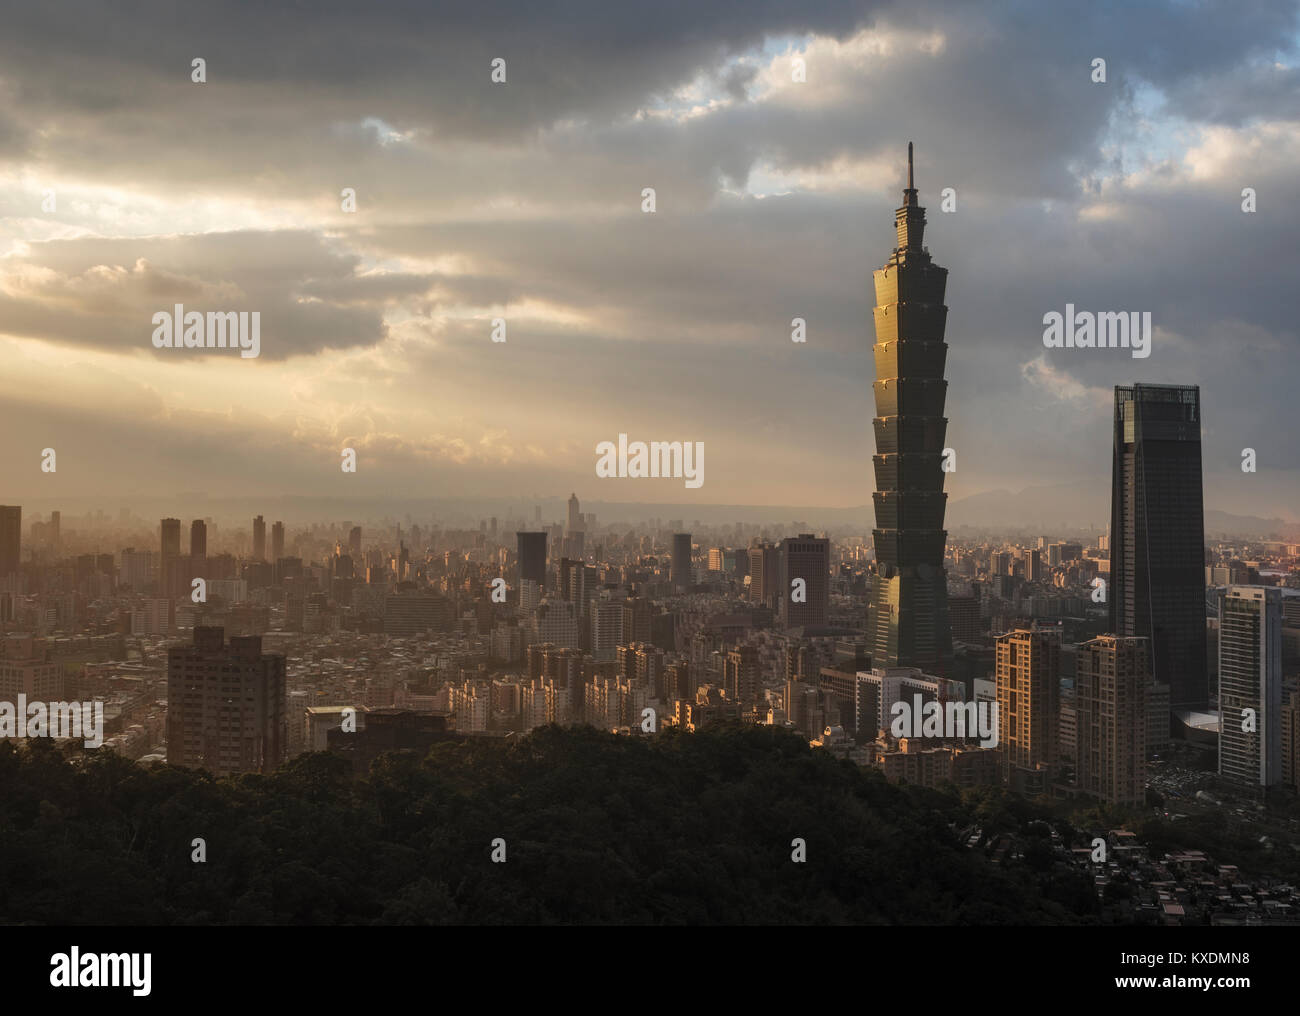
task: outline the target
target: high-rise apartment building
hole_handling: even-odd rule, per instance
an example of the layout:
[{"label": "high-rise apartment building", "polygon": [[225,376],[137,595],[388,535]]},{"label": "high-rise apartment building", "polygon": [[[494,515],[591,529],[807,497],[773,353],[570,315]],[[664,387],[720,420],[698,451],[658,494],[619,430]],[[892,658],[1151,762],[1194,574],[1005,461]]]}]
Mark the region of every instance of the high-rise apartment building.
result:
[{"label": "high-rise apartment building", "polygon": [[995,649],[995,679],[998,710],[998,749],[1001,753],[1004,773],[1014,789],[1022,776],[1047,769],[1055,764],[1059,753],[1061,640],[1058,632],[1019,629],[997,637]]},{"label": "high-rise apartment building", "polygon": [[284,655],[262,653],[261,636],[233,636],[226,645],[224,628],[196,626],[192,644],[171,647],[168,651],[167,763],[205,768],[218,775],[272,771],[284,758],[287,748],[286,687],[286,663]]},{"label": "high-rise apartment building", "polygon": [[591,656],[598,661],[614,660],[617,647],[624,642],[623,634],[624,602],[608,599],[594,601],[590,618],[591,630]]},{"label": "high-rise apartment building", "polygon": [[1268,787],[1282,782],[1282,596],[1279,588],[1258,586],[1230,586],[1220,603],[1219,624],[1219,774],[1229,781]]},{"label": "high-rise apartment building", "polygon": [[122,550],[120,557],[120,581],[137,593],[145,591],[151,584],[153,580],[154,556],[151,551],[136,551],[133,546]]},{"label": "high-rise apartment building", "polygon": [[1115,634],[1149,638],[1152,671],[1158,683],[1169,684],[1172,709],[1204,707],[1208,700],[1203,503],[1201,460],[1201,419],[1198,387],[1138,384],[1115,388],[1109,603],[1110,625]]},{"label": "high-rise apartment building", "polygon": [[277,521],[273,523],[271,541],[271,559],[273,563],[284,557],[285,547],[285,529],[283,521]]},{"label": "high-rise apartment building", "polygon": [[1143,638],[1105,635],[1080,644],[1076,652],[1075,711],[1077,782],[1081,789],[1109,803],[1142,805],[1145,799],[1146,741],[1148,700],[1152,681],[1148,641]]},{"label": "high-rise apartment building", "polygon": [[943,467],[946,431],[944,370],[947,347],[944,338],[947,309],[944,303],[947,270],[934,263],[923,243],[926,216],[913,185],[912,148],[909,142],[908,186],[896,215],[897,246],[885,267],[875,272],[875,453],[873,460],[877,491],[874,495],[876,569],[872,577],[867,623],[868,646],[873,664],[882,667],[914,667],[946,677],[952,671],[952,645],[947,602],[944,517],[946,500]]},{"label": "high-rise apartment building", "polygon": [[[823,626],[827,624],[829,605],[829,539],[815,537],[811,534],[801,534],[797,537],[782,539],[779,550],[780,586],[780,622],[785,627],[808,626]],[[797,584],[795,580],[802,580],[802,584]]]},{"label": "high-rise apartment building", "polygon": [[531,613],[532,631],[531,641],[535,644],[551,643],[560,648],[576,649],[579,647],[579,617],[575,605],[567,601],[556,599],[544,598]]}]

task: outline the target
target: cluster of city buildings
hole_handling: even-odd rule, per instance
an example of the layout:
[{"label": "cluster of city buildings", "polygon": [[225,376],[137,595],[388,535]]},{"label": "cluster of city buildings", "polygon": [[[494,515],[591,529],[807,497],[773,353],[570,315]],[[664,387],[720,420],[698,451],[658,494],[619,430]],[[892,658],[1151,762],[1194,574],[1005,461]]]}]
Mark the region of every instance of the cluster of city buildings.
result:
[{"label": "cluster of city buildings", "polygon": [[946,516],[946,275],[922,244],[926,217],[910,185],[896,214],[898,246],[875,278],[875,529],[820,533],[805,523],[689,527],[680,519],[603,526],[571,496],[564,521],[482,518],[465,528],[410,520],[318,522],[291,531],[283,521],[240,523],[163,518],[153,536],[125,510],[118,520],[86,516],[67,529],[58,511],[32,522],[24,554],[21,507],[0,508],[0,696],[94,694],[113,705],[115,750],[228,773],[268,770],[304,750],[345,750],[364,761],[386,745],[417,750],[445,737],[513,736],[544,724],[587,724],[632,735],[732,721],[793,727],[821,748],[909,783],[1004,784],[1024,794],[1086,795],[1113,804],[1142,805],[1149,761],[1175,739],[1214,749],[1221,777],[1248,789],[1300,784],[1300,563],[1294,543],[1233,542],[1206,547],[1202,502],[1199,389],[1143,384],[1115,387],[1111,519],[1106,531],[998,542],[977,535],[948,539]]}]

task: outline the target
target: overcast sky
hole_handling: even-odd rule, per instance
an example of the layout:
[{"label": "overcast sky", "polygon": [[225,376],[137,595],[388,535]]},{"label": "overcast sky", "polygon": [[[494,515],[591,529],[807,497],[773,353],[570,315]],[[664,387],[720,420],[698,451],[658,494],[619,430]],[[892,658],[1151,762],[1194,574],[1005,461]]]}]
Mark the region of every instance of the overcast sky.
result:
[{"label": "overcast sky", "polygon": [[[201,491],[256,495],[500,496],[536,492],[603,500],[851,506],[871,501],[872,272],[890,255],[910,139],[932,256],[948,269],[948,442],[958,453],[950,495],[1110,478],[1112,385],[1144,381],[1201,385],[1207,507],[1265,516],[1300,517],[1296,302],[1300,284],[1300,81],[1296,3],[1239,1],[1126,4],[757,2],[381,4],[132,4],[126,11],[91,0],[6,11],[0,58],[0,501]],[[261,357],[152,348],[152,316],[179,302],[189,310],[260,311]],[[1156,335],[1147,360],[1123,350],[1044,349],[1042,316],[1069,303],[1090,311],[1151,311]],[[624,432],[633,440],[703,441],[706,481],[597,479],[595,446]],[[341,448],[357,449],[358,473],[340,471]],[[807,319],[807,343],[790,341],[793,317]],[[1258,473],[1241,472],[1244,447],[1257,450]],[[955,188],[956,212],[940,212],[940,190]],[[1258,213],[1242,213],[1244,187],[1256,189]],[[57,450],[57,472],[40,472],[45,447]],[[495,317],[507,319],[507,341],[490,341]],[[341,210],[342,189],[355,188],[356,212]],[[191,81],[194,58],[206,60],[206,83]],[[645,187],[655,188],[657,211],[641,211]],[[491,81],[493,59],[505,60],[506,83]],[[1106,83],[1093,82],[1093,59],[1106,60]]]}]

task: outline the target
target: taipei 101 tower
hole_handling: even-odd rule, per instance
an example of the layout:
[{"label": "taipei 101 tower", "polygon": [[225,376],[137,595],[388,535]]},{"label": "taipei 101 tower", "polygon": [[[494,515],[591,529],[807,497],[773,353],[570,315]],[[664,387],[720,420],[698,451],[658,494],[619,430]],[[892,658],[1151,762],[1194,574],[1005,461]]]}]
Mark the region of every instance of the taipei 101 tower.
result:
[{"label": "taipei 101 tower", "polygon": [[945,291],[947,270],[933,263],[923,244],[925,216],[913,184],[912,145],[908,145],[908,183],[902,207],[896,210],[897,247],[884,267],[875,272],[875,454],[873,458],[876,488],[874,496],[876,572],[872,577],[867,622],[867,640],[873,667],[916,667],[936,676],[952,677],[952,647],[944,556],[946,538],[943,458],[945,446]]}]

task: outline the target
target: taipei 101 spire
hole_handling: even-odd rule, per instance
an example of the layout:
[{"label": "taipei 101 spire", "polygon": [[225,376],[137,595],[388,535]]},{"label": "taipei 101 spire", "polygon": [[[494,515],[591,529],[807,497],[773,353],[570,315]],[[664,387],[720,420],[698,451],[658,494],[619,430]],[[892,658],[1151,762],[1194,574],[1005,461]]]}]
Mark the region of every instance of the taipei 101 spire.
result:
[{"label": "taipei 101 spire", "polygon": [[874,667],[916,667],[936,676],[952,677],[952,647],[944,560],[946,495],[943,490],[946,425],[944,371],[947,347],[944,338],[947,308],[944,304],[947,270],[935,264],[923,244],[926,212],[918,203],[908,143],[908,185],[895,217],[897,244],[885,266],[875,272],[875,418],[874,493],[876,573],[872,576],[866,636]]}]

